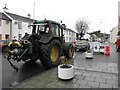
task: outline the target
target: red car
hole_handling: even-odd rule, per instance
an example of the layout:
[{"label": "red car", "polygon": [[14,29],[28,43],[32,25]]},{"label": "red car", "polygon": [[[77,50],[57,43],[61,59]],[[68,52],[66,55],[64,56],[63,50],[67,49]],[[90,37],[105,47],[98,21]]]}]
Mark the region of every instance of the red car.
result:
[{"label": "red car", "polygon": [[116,42],[116,50],[117,52],[120,51],[120,38],[118,38]]},{"label": "red car", "polygon": [[2,52],[6,49],[8,44],[11,40],[1,40],[0,43],[0,51],[2,51]]}]

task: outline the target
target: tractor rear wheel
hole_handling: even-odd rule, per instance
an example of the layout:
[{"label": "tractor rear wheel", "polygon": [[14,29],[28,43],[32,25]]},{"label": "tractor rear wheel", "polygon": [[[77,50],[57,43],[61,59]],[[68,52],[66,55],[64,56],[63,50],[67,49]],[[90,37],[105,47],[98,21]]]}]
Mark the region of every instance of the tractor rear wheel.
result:
[{"label": "tractor rear wheel", "polygon": [[61,43],[57,40],[52,40],[50,43],[46,44],[42,44],[41,47],[40,59],[42,64],[44,65],[42,66],[49,67],[56,66],[60,63],[59,59],[61,51]]}]

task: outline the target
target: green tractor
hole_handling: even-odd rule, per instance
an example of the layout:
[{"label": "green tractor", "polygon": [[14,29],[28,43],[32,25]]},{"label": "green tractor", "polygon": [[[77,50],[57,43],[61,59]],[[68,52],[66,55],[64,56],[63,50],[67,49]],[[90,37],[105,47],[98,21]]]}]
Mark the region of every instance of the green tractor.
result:
[{"label": "green tractor", "polygon": [[67,58],[71,60],[74,54],[74,48],[72,44],[73,43],[66,43],[64,39],[63,29],[65,29],[65,24],[61,24],[57,22],[50,20],[42,20],[40,21],[36,21],[32,24],[34,25],[30,25],[28,26],[32,27],[32,33],[31,35],[27,35],[25,36],[19,41],[14,40],[8,44],[8,47],[6,55],[4,52],[5,59],[6,57],[8,61],[12,67],[13,68],[17,70],[18,70],[17,66],[12,64],[10,60],[12,59],[17,62],[22,60],[27,63],[28,62],[37,62],[35,61],[40,60],[43,65],[43,66],[48,67],[56,66],[60,64],[60,62],[59,57],[63,55]]}]

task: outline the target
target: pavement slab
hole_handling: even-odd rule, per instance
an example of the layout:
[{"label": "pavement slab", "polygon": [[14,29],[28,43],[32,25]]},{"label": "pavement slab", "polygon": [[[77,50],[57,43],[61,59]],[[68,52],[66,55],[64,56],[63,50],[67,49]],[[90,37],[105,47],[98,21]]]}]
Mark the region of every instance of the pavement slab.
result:
[{"label": "pavement slab", "polygon": [[[48,72],[44,72],[30,79],[23,82],[24,83],[19,83],[19,84],[13,87],[14,88],[25,88],[23,87],[28,88],[26,87],[31,88],[29,87],[34,88],[50,88],[48,87],[53,88],[117,88],[118,86],[118,81],[114,80],[112,79],[114,78],[109,79],[108,80],[107,76],[113,77],[115,78],[116,77],[117,79],[118,75],[116,74],[112,74],[96,72],[86,71],[81,71],[83,70],[74,69],[76,70],[74,71],[78,73],[75,73],[75,77],[71,80],[67,81],[61,80],[57,77],[57,70],[56,73],[52,73],[50,72],[55,70],[51,70],[56,68],[49,69],[49,74]],[[97,74],[99,76],[99,75],[102,76],[106,76],[106,77],[102,78],[103,77],[94,77],[96,76],[93,76]],[[42,76],[47,74],[49,76],[42,78],[44,77]],[[80,72],[79,71],[84,73],[80,75],[78,72]],[[88,77],[87,75],[88,73]]]},{"label": "pavement slab", "polygon": [[98,88],[99,87],[99,83],[90,81],[87,83],[87,86],[92,87]]},{"label": "pavement slab", "polygon": [[95,78],[95,82],[99,82],[104,83],[106,82],[106,79],[100,78]]},{"label": "pavement slab", "polygon": [[111,88],[114,87],[110,84],[107,84],[101,83],[100,84],[99,88]]}]

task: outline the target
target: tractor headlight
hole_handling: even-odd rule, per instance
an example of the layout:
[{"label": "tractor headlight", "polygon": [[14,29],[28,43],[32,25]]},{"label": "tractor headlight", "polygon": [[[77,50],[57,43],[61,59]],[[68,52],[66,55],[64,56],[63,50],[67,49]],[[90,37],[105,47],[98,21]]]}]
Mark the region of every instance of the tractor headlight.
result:
[{"label": "tractor headlight", "polygon": [[23,43],[24,44],[28,44],[31,43],[27,40],[24,40]]}]

